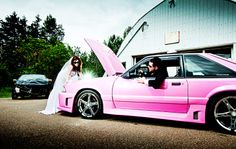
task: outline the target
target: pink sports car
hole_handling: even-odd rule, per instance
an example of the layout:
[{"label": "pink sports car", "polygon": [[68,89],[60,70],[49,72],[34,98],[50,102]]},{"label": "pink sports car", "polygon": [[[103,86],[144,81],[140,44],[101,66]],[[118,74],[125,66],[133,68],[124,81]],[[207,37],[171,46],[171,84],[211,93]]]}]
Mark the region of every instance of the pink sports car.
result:
[{"label": "pink sports car", "polygon": [[[58,108],[62,111],[71,112],[79,112],[85,118],[96,118],[104,114],[131,116],[153,118],[180,121],[196,123],[204,123],[209,122],[213,128],[218,128],[227,132],[236,133],[236,63],[218,56],[212,54],[202,53],[197,54],[195,53],[181,54],[183,53],[149,56],[144,58],[127,71],[125,69],[116,56],[108,47],[95,41],[86,39],[86,41],[99,59],[107,75],[103,77],[85,80],[80,80],[70,83],[65,86],[65,92],[60,93],[59,98],[59,104]],[[167,68],[168,76],[162,85],[159,89],[155,89],[144,84],[137,83],[135,79],[141,76],[151,79],[154,79],[147,74],[147,68],[149,60],[156,56],[162,59]]]}]

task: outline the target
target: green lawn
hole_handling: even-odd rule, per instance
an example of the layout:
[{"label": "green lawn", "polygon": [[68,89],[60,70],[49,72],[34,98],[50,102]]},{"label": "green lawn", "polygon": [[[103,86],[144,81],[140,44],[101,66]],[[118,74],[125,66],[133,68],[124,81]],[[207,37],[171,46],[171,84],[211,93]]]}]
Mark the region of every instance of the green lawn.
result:
[{"label": "green lawn", "polygon": [[0,98],[10,98],[11,96],[11,87],[0,87]]}]

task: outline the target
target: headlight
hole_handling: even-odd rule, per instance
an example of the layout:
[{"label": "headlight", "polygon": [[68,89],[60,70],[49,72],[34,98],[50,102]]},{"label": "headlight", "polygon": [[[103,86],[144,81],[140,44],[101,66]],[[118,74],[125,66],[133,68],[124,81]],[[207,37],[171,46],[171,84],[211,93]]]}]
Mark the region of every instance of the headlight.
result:
[{"label": "headlight", "polygon": [[18,93],[20,92],[20,88],[16,87],[15,88],[15,92]]}]

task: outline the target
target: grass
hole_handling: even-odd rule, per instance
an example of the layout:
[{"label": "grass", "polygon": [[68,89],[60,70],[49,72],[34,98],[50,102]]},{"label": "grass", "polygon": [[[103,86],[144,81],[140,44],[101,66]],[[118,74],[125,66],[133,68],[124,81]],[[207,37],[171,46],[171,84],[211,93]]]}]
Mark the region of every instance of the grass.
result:
[{"label": "grass", "polygon": [[11,87],[0,87],[0,98],[10,98],[11,96]]}]

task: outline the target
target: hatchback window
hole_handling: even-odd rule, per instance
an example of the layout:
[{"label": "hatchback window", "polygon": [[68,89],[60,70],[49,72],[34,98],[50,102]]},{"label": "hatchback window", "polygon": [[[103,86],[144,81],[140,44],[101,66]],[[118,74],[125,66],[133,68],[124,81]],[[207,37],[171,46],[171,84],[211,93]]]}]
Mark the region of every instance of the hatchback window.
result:
[{"label": "hatchback window", "polygon": [[186,72],[186,76],[189,77],[229,77],[236,76],[236,72],[235,72],[224,66],[213,61],[207,59],[200,56],[192,55],[188,55],[184,56]]}]

